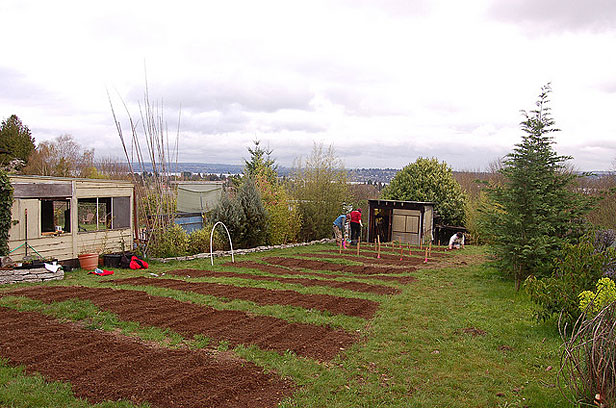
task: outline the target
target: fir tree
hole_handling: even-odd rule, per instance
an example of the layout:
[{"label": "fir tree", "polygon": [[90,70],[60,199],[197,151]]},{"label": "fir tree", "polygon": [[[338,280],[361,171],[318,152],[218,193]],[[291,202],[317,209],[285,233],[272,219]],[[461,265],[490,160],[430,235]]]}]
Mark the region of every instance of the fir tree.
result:
[{"label": "fir tree", "polygon": [[267,214],[262,202],[260,194],[252,177],[245,177],[242,186],[238,192],[237,199],[244,214],[245,222],[242,229],[242,234],[241,243],[244,247],[251,248],[265,243],[267,223]]},{"label": "fir tree", "polygon": [[16,158],[27,162],[30,155],[35,150],[34,140],[28,127],[24,125],[16,115],[11,115],[8,119],[3,120],[0,126],[0,164],[5,164]]},{"label": "fir tree", "polygon": [[525,278],[531,275],[545,276],[550,273],[558,250],[563,247],[564,243],[579,238],[583,225],[580,218],[592,208],[591,199],[575,191],[574,187],[577,176],[566,169],[565,164],[571,157],[558,155],[553,148],[554,141],[552,134],[558,131],[551,116],[549,105],[550,84],[546,84],[542,89],[536,104],[536,109],[529,112],[522,111],[525,120],[521,124],[521,128],[524,133],[521,143],[517,144],[513,151],[506,156],[500,173],[505,177],[501,185],[493,186],[488,192],[492,203],[483,208],[482,225],[491,237],[493,251],[504,269],[511,273],[515,281],[517,290]]}]

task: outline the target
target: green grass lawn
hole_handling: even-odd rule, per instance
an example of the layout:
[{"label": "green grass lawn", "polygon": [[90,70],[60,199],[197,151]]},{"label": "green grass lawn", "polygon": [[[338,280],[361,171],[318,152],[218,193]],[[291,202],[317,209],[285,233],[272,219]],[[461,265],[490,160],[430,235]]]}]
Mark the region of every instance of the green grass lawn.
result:
[{"label": "green grass lawn", "polygon": [[[148,288],[150,293],[220,308],[244,310],[297,322],[335,326],[360,333],[363,339],[330,363],[320,363],[288,353],[282,355],[252,347],[236,347],[233,351],[246,359],[294,380],[300,388],[292,398],[282,403],[283,407],[570,407],[556,385],[560,341],[553,324],[537,324],[531,315],[531,305],[525,294],[514,292],[513,283],[502,279],[496,271],[482,264],[461,267],[417,270],[411,274],[418,280],[408,285],[377,281],[364,281],[402,288],[402,294],[391,296],[365,294],[324,287],[301,288],[296,285],[252,281],[236,278],[202,278],[197,280],[276,289],[291,289],[309,293],[330,293],[338,296],[359,297],[382,302],[374,319],[366,320],[283,306],[260,306],[244,301],[222,301],[213,297],[158,288]],[[225,343],[214,345],[206,338],[186,339],[176,333],[118,320],[116,316],[99,310],[88,302],[71,301],[48,305],[26,299],[10,297],[0,301],[1,305],[23,310],[36,310],[63,319],[84,322],[87,327],[114,330],[149,341],[155,341],[167,347],[226,347]],[[23,407],[92,406],[74,398],[65,384],[45,384],[39,376],[29,376],[0,358],[0,407]],[[104,279],[79,270],[67,274],[66,280],[47,284],[107,286]],[[151,265],[149,272],[161,273],[169,269],[209,267],[209,260]],[[237,257],[256,260],[260,256],[291,255],[309,250],[323,250],[325,244]],[[463,254],[478,256],[484,253],[482,248],[467,247]],[[121,272],[113,277],[143,276],[144,272]],[[105,407],[128,407],[129,403],[106,403]],[[219,266],[224,260],[215,259],[216,270],[232,270]]]}]

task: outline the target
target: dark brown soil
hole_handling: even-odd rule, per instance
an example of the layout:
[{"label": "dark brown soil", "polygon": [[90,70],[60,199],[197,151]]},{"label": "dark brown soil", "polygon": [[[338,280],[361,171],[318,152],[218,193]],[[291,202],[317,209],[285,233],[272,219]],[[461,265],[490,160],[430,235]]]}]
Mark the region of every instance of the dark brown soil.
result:
[{"label": "dark brown soil", "polygon": [[343,289],[353,291],[380,294],[394,294],[401,293],[399,289],[386,286],[362,283],[360,282],[345,282],[330,280],[324,280],[301,278],[289,278],[265,276],[245,273],[215,271],[207,270],[185,269],[167,271],[168,276],[169,275],[198,278],[199,277],[229,277],[263,281],[274,281],[283,283],[298,284],[308,287],[311,286],[323,286]]},{"label": "dark brown soil", "polygon": [[209,307],[162,297],[151,296],[142,291],[101,288],[49,286],[25,288],[4,293],[37,299],[47,303],[58,302],[74,298],[90,301],[102,309],[117,314],[121,320],[138,322],[145,325],[168,328],[189,338],[198,334],[204,335],[216,342],[227,341],[231,347],[241,344],[258,346],[263,349],[281,352],[290,350],[299,355],[325,361],[330,360],[343,348],[347,347],[355,341],[356,337],[342,330],[306,324],[292,323],[272,317],[251,315],[242,311],[218,310]]},{"label": "dark brown soil", "polygon": [[252,301],[260,305],[285,305],[327,311],[333,314],[341,314],[365,318],[371,318],[379,307],[378,302],[364,299],[350,298],[317,294],[303,294],[289,290],[274,290],[250,287],[243,287],[204,282],[187,282],[182,280],[170,279],[136,277],[109,281],[114,283],[141,286],[152,286],[192,292],[230,299],[239,299]]},{"label": "dark brown soil", "polygon": [[415,270],[415,268],[411,268],[381,267],[365,265],[345,265],[332,262],[312,260],[284,257],[265,257],[262,261],[272,264],[294,268],[298,268],[316,270],[325,270],[363,275],[384,274],[398,274]]},{"label": "dark brown soil", "polygon": [[344,259],[357,262],[361,262],[365,265],[378,266],[416,266],[424,264],[424,258],[412,257],[403,254],[402,260],[399,255],[385,254],[382,253],[380,258],[377,258],[377,254],[368,251],[360,253],[360,256],[350,252],[340,254],[336,251],[325,251],[327,252],[313,253],[307,253],[297,254],[298,256],[316,258],[340,259]]},{"label": "dark brown soil", "polygon": [[273,265],[268,265],[252,261],[240,261],[235,263],[229,262],[221,265],[227,267],[236,267],[240,268],[253,269],[273,274],[290,275],[305,275],[328,278],[337,277],[343,278],[366,279],[370,279],[407,284],[412,282],[416,279],[411,276],[385,276],[381,275],[361,276],[353,276],[337,274],[321,273],[299,271],[298,268],[288,269],[285,267]]},{"label": "dark brown soil", "polygon": [[[403,249],[402,256],[403,260],[409,260],[413,261],[417,260],[421,263],[425,258],[425,250],[412,250],[411,255],[409,255],[408,249]],[[385,250],[381,249],[381,259],[398,260],[400,259],[400,250]],[[360,254],[368,257],[374,259],[377,257],[378,252],[371,247],[360,250]],[[432,251],[429,256],[429,260],[451,256],[451,253],[445,253]],[[356,255],[356,251],[347,250],[342,252],[343,255]],[[334,249],[322,251],[322,252],[339,254],[339,250]]]},{"label": "dark brown soil", "polygon": [[87,330],[71,324],[63,324],[34,312],[20,312],[0,307],[0,355],[9,359],[11,365],[25,365],[27,373],[38,372],[49,381],[69,381],[76,397],[86,398],[91,404],[106,401],[128,400],[135,403],[149,402],[153,407],[195,407],[275,407],[286,396],[291,395],[292,387],[290,382],[264,372],[253,363],[198,351],[151,348],[126,338],[100,331]]}]

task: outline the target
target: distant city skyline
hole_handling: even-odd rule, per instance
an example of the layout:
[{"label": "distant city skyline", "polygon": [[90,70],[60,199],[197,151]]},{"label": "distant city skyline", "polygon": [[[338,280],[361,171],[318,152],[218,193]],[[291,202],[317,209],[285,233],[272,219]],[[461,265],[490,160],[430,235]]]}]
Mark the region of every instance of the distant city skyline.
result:
[{"label": "distant city skyline", "polygon": [[558,0],[468,0],[415,0],[207,1],[179,0],[173,3],[110,0],[95,6],[75,0],[4,0],[0,5],[0,36],[5,39],[0,67],[0,120],[16,114],[32,131],[37,143],[70,133],[83,147],[94,148],[97,156],[125,159],[109,107],[108,91],[126,135],[130,133],[123,101],[134,119],[138,120],[147,78],[150,100],[162,109],[171,140],[180,131],[179,162],[242,164],[254,139],[261,140],[279,164],[290,167],[298,157],[307,157],[314,143],[333,145],[346,168],[401,168],[421,157],[435,157],[457,170],[482,170],[511,151],[522,135],[520,110],[532,110],[542,85],[552,82],[552,114],[560,131],[555,136],[557,153],[575,157],[571,163],[577,170],[612,171],[616,157],[616,122],[613,118],[616,92],[616,1],[565,2]]}]

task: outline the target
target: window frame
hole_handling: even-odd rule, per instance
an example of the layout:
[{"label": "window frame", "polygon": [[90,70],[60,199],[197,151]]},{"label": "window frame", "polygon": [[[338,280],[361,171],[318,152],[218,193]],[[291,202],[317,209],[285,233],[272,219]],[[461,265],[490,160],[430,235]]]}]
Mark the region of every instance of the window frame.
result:
[{"label": "window frame", "polygon": [[[95,197],[87,197],[77,198],[77,213],[78,233],[80,234],[100,232],[115,230],[123,230],[131,228],[131,219],[129,214],[127,221],[127,225],[119,226],[115,226],[116,222],[114,214],[115,208],[114,201],[121,199],[127,201],[127,209],[130,213],[130,208],[131,196],[100,196]],[[81,230],[83,224],[79,218],[79,209],[81,203],[94,203],[96,210],[94,217],[96,220],[96,226],[94,230],[87,230],[85,231]],[[101,222],[101,215],[99,212],[101,204],[109,204],[109,210],[105,221]],[[101,224],[106,225],[108,219],[111,227],[100,229]]]}]

